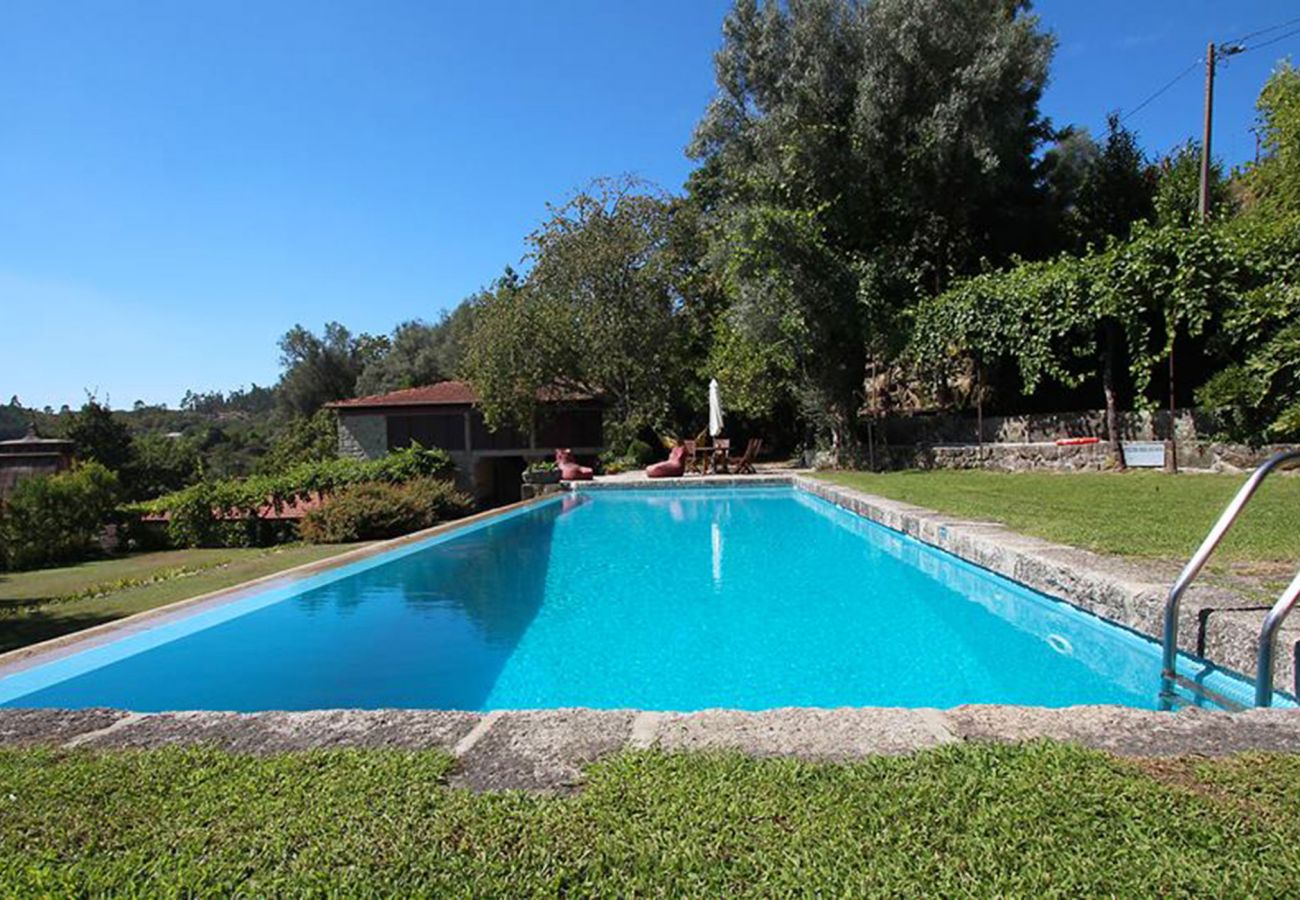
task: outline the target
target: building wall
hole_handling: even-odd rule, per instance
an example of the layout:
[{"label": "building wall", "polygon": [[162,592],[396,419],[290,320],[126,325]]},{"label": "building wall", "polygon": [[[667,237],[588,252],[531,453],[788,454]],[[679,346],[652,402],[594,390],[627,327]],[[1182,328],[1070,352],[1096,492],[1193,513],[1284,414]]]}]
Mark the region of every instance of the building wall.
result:
[{"label": "building wall", "polygon": [[364,459],[379,459],[388,453],[386,417],[381,414],[341,414],[338,418],[338,451],[340,456]]},{"label": "building wall", "polygon": [[67,457],[56,455],[41,456],[27,455],[29,456],[0,457],[0,500],[8,497],[20,481],[32,477],[53,475],[68,469],[70,465]]}]

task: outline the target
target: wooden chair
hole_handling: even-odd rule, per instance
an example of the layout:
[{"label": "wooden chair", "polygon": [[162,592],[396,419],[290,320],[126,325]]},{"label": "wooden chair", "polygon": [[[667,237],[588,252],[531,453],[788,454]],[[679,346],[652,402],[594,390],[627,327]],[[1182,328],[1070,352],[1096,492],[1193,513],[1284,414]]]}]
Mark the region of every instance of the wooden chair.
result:
[{"label": "wooden chair", "polygon": [[728,465],[729,459],[728,455],[730,448],[730,440],[727,438],[714,438],[713,447],[713,452],[711,455],[713,461],[712,468],[715,473],[726,473],[730,471]]},{"label": "wooden chair", "polygon": [[700,463],[697,457],[697,444],[695,440],[683,440],[682,445],[685,449],[685,464],[687,473],[695,472],[700,474]]},{"label": "wooden chair", "polygon": [[761,450],[762,442],[760,438],[749,438],[744,454],[737,458],[732,458],[728,461],[730,469],[736,474],[755,474],[754,463],[755,458]]}]

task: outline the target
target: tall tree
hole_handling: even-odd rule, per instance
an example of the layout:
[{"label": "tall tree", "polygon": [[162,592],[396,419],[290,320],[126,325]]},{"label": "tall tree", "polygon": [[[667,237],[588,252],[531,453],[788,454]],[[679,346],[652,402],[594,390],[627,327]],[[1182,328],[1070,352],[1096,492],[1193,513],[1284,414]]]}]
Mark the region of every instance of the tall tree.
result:
[{"label": "tall tree", "polygon": [[643,428],[663,428],[671,423],[675,399],[689,363],[684,354],[688,302],[680,289],[677,257],[670,251],[678,205],[634,182],[600,180],[561,206],[552,207],[545,223],[529,239],[533,266],[525,283],[503,282],[476,303],[473,335],[464,368],[482,398],[485,415],[493,425],[509,422],[527,427],[534,413],[539,393],[557,384],[598,391],[607,402],[606,424],[610,442],[627,441]]},{"label": "tall tree", "polygon": [[323,334],[319,336],[300,325],[296,325],[280,339],[281,361],[284,371],[276,389],[281,403],[292,415],[311,416],[325,403],[353,396],[358,377],[365,366],[387,349],[388,339],[364,334],[354,337],[347,328],[335,321],[325,324]]},{"label": "tall tree", "polygon": [[67,438],[74,442],[76,455],[83,460],[95,460],[113,472],[119,472],[131,459],[132,445],[130,432],[125,423],[115,416],[106,404],[101,404],[94,396],[90,396],[80,410],[72,416],[67,428]]},{"label": "tall tree", "polygon": [[1084,172],[1075,202],[1070,223],[1076,250],[1082,251],[1092,244],[1103,250],[1108,237],[1127,239],[1135,222],[1150,220],[1153,216],[1156,181],[1156,172],[1148,163],[1138,143],[1136,134],[1122,125],[1116,113],[1107,116],[1107,137]]},{"label": "tall tree", "polygon": [[1248,168],[1244,179],[1251,196],[1252,204],[1265,214],[1277,217],[1300,213],[1300,70],[1284,62],[1275,71],[1262,91],[1257,101],[1262,157],[1259,163]]},{"label": "tall tree", "polygon": [[[827,413],[819,424],[835,448],[842,442],[859,405],[866,359],[890,360],[901,349],[909,310],[919,296],[942,289],[954,275],[975,270],[983,257],[1000,262],[1031,244],[1045,205],[1033,153],[1052,131],[1037,109],[1054,43],[1023,2],[972,0],[792,0],[788,3],[737,0],[724,22],[723,44],[715,59],[718,92],[698,126],[689,151],[702,162],[689,186],[716,218],[717,264],[725,270],[732,305],[717,346],[739,351],[736,361],[759,349],[746,335],[771,334],[779,324],[783,350],[763,365],[742,367],[762,379],[784,370],[783,392]],[[757,398],[762,392],[732,384],[732,392]]]},{"label": "tall tree", "polygon": [[429,384],[455,377],[464,354],[466,340],[472,327],[474,307],[471,303],[461,303],[433,325],[418,319],[400,323],[392,333],[387,350],[368,363],[357,380],[356,391],[361,396]]}]

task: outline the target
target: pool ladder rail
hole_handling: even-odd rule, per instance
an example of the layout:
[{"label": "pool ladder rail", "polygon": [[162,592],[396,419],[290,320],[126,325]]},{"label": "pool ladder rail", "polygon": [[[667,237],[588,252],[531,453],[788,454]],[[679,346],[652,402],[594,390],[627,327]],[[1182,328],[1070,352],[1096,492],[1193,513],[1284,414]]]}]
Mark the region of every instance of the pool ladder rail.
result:
[{"label": "pool ladder rail", "polygon": [[[1197,683],[1179,675],[1176,670],[1179,609],[1181,598],[1264,480],[1275,470],[1300,461],[1300,450],[1278,452],[1258,467],[1233,498],[1176,580],[1167,597],[1164,613],[1161,700],[1165,708],[1180,702],[1173,688],[1178,685],[1228,708],[1238,708],[1242,706]],[[1293,579],[1266,615],[1258,639],[1255,690],[1255,707],[1271,706],[1273,691],[1273,667],[1277,633],[1300,596],[1300,570]]]}]

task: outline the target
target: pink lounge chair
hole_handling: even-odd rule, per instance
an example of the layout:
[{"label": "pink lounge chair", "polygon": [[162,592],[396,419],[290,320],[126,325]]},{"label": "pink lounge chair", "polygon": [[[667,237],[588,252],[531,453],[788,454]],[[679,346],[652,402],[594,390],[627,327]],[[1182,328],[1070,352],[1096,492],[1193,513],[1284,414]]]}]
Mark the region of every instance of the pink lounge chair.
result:
[{"label": "pink lounge chair", "polygon": [[593,480],[593,470],[589,467],[581,466],[576,460],[571,450],[566,448],[555,450],[555,461],[560,471],[562,480],[568,481]]},{"label": "pink lounge chair", "polygon": [[685,472],[686,447],[681,444],[672,449],[668,459],[648,466],[645,471],[648,478],[682,477]]}]

